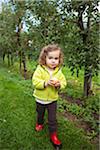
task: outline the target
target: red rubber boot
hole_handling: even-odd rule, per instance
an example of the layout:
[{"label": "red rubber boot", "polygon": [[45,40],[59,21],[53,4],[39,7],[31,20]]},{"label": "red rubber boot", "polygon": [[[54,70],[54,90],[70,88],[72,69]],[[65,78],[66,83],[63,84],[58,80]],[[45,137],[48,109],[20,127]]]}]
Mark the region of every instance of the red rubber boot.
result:
[{"label": "red rubber boot", "polygon": [[50,135],[50,140],[55,148],[58,149],[60,149],[62,146],[61,141],[58,139],[57,134],[58,133],[54,132]]},{"label": "red rubber boot", "polygon": [[43,129],[43,125],[37,123],[35,127],[36,132],[37,131],[41,131]]}]

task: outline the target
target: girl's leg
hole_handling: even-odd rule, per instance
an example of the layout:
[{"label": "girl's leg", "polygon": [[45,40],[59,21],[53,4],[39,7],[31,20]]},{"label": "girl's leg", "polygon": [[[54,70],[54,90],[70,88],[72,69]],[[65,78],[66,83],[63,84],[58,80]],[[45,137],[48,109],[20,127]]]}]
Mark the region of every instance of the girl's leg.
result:
[{"label": "girl's leg", "polygon": [[57,125],[56,116],[57,106],[57,102],[52,102],[54,103],[51,103],[47,105],[48,115],[48,122],[50,135],[50,139],[51,141],[55,148],[56,147],[57,149],[57,147],[60,148],[62,147],[61,141],[58,139],[57,134]]},{"label": "girl's leg", "polygon": [[44,119],[45,109],[45,105],[41,104],[37,102],[36,103],[37,118],[37,123],[41,125],[44,123]]},{"label": "girl's leg", "polygon": [[57,101],[56,101],[54,102],[53,102],[47,105],[48,115],[48,122],[49,130],[50,134],[54,132],[56,132],[57,128],[56,114],[57,106]]}]

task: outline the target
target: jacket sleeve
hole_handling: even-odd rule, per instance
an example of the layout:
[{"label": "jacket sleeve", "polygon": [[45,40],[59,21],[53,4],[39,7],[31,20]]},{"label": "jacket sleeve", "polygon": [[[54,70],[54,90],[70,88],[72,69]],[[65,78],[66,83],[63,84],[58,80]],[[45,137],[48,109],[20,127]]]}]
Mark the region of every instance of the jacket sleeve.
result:
[{"label": "jacket sleeve", "polygon": [[64,89],[65,88],[67,84],[66,79],[63,73],[62,72],[61,70],[60,73],[59,79],[61,86],[60,85],[60,90]]},{"label": "jacket sleeve", "polygon": [[44,86],[45,80],[42,79],[42,72],[39,66],[38,66],[33,75],[32,80],[33,87],[36,89],[44,89]]}]

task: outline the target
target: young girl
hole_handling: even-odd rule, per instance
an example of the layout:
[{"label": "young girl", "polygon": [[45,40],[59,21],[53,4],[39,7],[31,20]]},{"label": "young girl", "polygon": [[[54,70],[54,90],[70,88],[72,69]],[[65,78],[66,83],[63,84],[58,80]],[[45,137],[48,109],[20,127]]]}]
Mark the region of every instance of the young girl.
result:
[{"label": "young girl", "polygon": [[53,44],[52,45],[48,45],[42,48],[39,58],[39,64],[36,69],[34,73],[32,78],[32,82],[34,87],[34,91],[33,96],[35,97],[36,101],[37,119],[36,128],[35,126],[36,131],[41,131],[43,128],[45,109],[47,109],[48,113],[48,124],[50,136],[50,140],[53,144],[53,145],[57,147],[61,147],[61,141],[58,139],[57,134],[57,127],[56,114],[57,104],[58,94],[58,90],[65,88],[66,84],[66,80],[61,70],[61,68],[63,61],[63,55],[60,47],[57,46],[59,45]]}]

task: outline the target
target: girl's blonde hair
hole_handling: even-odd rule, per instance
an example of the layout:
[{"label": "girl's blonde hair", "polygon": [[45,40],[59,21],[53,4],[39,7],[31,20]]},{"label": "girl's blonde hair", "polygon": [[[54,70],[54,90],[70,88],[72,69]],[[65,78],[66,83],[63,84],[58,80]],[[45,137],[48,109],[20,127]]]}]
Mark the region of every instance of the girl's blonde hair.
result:
[{"label": "girl's blonde hair", "polygon": [[60,52],[59,65],[60,67],[63,63],[63,53],[61,49],[58,45],[59,44],[50,44],[42,48],[41,52],[40,53],[39,60],[39,64],[42,65],[46,65],[46,57],[48,54],[48,52],[56,51],[59,50]]}]

